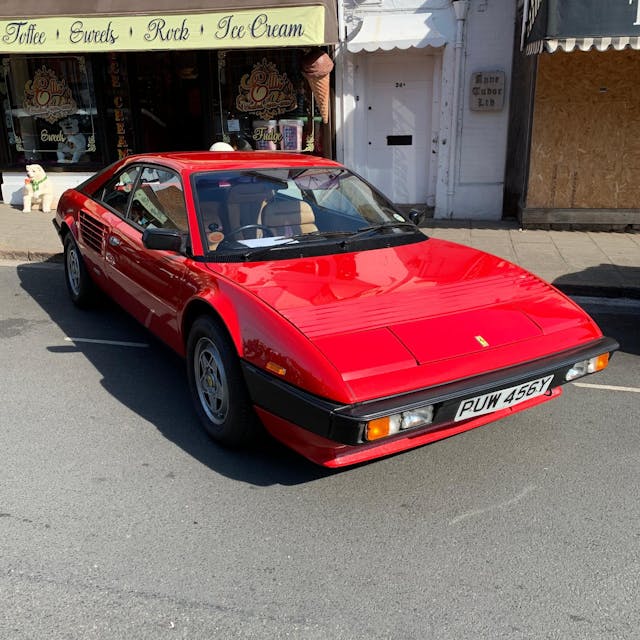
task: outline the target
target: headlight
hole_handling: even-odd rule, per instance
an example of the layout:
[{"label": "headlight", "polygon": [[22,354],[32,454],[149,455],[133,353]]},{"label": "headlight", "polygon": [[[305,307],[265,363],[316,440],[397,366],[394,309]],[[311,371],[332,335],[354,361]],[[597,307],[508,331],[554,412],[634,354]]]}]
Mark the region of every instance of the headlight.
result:
[{"label": "headlight", "polygon": [[609,359],[609,354],[606,353],[590,359],[577,362],[569,369],[565,375],[565,379],[568,381],[574,380],[588,374],[602,370],[607,367]]},{"label": "headlight", "polygon": [[372,420],[367,423],[365,431],[365,438],[369,441],[380,439],[406,430],[431,424],[433,417],[433,405],[414,409]]}]

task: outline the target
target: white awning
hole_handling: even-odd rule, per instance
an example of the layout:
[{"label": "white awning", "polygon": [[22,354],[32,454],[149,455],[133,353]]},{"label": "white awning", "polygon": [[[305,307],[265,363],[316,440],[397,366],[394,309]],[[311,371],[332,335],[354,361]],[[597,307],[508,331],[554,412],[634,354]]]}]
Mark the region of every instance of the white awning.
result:
[{"label": "white awning", "polygon": [[528,44],[525,49],[525,53],[529,55],[541,53],[544,51],[551,53],[558,51],[570,52],[575,50],[586,51],[594,49],[600,51],[611,49],[620,51],[626,49],[640,50],[640,36],[601,36],[599,37],[563,38],[562,39],[550,38],[541,39]]},{"label": "white awning", "polygon": [[455,41],[455,21],[451,10],[441,10],[436,12],[420,13],[385,13],[367,14],[363,17],[360,29],[348,40],[347,45],[349,52],[356,53],[362,51],[390,50],[396,48],[400,49],[432,47],[443,47],[446,43]]}]

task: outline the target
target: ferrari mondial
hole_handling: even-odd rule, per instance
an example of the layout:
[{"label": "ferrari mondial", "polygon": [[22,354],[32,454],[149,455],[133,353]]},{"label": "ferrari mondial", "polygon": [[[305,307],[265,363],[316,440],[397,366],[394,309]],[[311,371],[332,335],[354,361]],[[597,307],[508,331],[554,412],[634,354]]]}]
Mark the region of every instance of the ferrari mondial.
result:
[{"label": "ferrari mondial", "polygon": [[562,385],[605,368],[618,343],[604,336],[591,318],[576,304],[538,277],[503,259],[460,245],[428,237],[419,230],[420,215],[401,213],[373,187],[336,162],[307,155],[265,152],[197,152],[128,156],[61,196],[55,220],[64,248],[66,285],[75,305],[88,305],[97,291],[104,292],[184,358],[195,411],[208,433],[221,444],[235,447],[252,441],[261,423],[271,435],[314,462],[329,467],[351,465],[418,446],[462,432],[560,396]]}]

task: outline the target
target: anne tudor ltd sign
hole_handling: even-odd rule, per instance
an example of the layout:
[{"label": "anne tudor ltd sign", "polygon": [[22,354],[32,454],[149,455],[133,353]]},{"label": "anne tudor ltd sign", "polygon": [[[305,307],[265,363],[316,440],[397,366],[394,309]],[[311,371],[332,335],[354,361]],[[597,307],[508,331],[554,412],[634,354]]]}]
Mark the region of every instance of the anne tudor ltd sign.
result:
[{"label": "anne tudor ltd sign", "polygon": [[470,108],[474,111],[500,111],[504,108],[505,85],[505,73],[501,71],[492,71],[490,72],[479,72],[473,73],[471,77]]}]

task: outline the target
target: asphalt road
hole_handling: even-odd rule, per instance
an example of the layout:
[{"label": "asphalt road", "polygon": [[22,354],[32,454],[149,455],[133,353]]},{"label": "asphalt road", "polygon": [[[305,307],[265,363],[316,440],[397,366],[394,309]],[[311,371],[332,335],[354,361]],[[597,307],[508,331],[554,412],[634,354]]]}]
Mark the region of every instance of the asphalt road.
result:
[{"label": "asphalt road", "polygon": [[251,451],[229,452],[212,443],[200,429],[190,406],[182,362],[111,304],[90,312],[79,312],[68,302],[60,265],[0,265],[0,457],[0,639],[44,638],[361,639],[639,639],[640,619],[640,308],[624,305],[589,307],[605,330],[623,344],[607,371],[583,381],[597,387],[569,386],[562,398],[530,411],[423,448],[355,468],[333,472],[316,467],[270,441]]}]

